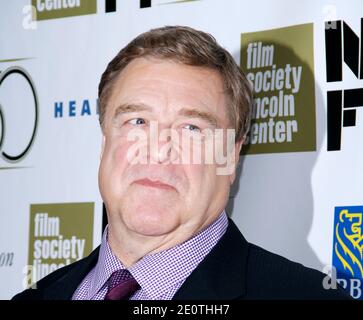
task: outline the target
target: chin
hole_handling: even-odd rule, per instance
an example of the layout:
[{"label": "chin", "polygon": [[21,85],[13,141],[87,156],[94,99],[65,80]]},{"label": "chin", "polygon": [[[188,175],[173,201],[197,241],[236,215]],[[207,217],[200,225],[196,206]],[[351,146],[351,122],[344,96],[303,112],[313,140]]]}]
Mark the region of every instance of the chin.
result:
[{"label": "chin", "polygon": [[159,236],[167,234],[173,231],[178,225],[177,220],[174,213],[165,211],[165,208],[160,210],[160,208],[153,210],[149,206],[148,208],[140,209],[136,211],[131,212],[129,217],[125,221],[129,229],[141,235],[150,236]]}]

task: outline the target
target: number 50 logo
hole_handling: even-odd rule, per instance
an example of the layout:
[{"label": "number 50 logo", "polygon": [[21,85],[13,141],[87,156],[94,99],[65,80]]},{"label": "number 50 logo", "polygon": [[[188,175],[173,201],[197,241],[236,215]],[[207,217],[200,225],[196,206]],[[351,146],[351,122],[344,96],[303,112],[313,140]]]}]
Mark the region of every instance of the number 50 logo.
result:
[{"label": "number 50 logo", "polygon": [[[0,158],[10,163],[19,161],[25,157],[33,144],[37,129],[38,121],[38,98],[34,84],[30,76],[25,69],[15,66],[7,69],[0,73]],[[3,92],[5,89],[5,95]]]}]

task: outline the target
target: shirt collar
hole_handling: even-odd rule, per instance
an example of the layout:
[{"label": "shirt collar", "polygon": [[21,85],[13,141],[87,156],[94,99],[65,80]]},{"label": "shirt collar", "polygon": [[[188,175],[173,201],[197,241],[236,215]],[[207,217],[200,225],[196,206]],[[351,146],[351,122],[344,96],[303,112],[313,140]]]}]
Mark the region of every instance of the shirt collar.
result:
[{"label": "shirt collar", "polygon": [[89,298],[93,297],[106,283],[108,279],[112,274],[114,272],[121,269],[125,269],[125,267],[122,263],[114,254],[108,242],[108,227],[107,225],[103,233],[102,240],[99,252],[99,256],[97,264],[95,268],[90,287]]},{"label": "shirt collar", "polygon": [[[226,231],[228,224],[228,219],[224,210],[214,222],[188,240],[178,245],[161,252],[146,255],[135,264],[128,269],[132,275],[137,281],[143,291],[145,291],[149,299],[157,299],[162,296],[169,290],[176,286],[180,286],[203,259],[209,253]],[[106,227],[103,234],[99,257],[91,283],[90,297],[96,294],[104,285],[113,272],[125,268],[121,261],[115,256],[108,242],[108,227]]]}]

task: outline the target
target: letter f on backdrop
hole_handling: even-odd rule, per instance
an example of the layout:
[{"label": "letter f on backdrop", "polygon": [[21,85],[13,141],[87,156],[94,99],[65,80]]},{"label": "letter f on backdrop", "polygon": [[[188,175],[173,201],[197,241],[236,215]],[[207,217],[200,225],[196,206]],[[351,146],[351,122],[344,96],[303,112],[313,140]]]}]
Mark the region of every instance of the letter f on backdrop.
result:
[{"label": "letter f on backdrop", "polygon": [[[330,21],[325,23],[326,64],[326,68],[327,82],[335,82],[344,80],[342,76],[343,60],[353,73],[357,79],[363,79],[363,42],[344,21],[339,20],[337,21]],[[350,127],[356,125],[356,108],[363,106],[363,88],[356,88],[352,89],[327,91],[327,151],[336,151],[341,150],[341,141],[342,127]],[[361,38],[363,34],[363,17],[361,20]]]}]

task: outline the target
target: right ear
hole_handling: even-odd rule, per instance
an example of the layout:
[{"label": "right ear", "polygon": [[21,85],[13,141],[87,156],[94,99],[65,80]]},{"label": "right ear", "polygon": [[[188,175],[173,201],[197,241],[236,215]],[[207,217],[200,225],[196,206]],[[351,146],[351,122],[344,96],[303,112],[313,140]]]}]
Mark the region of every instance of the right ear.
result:
[{"label": "right ear", "polygon": [[100,160],[102,160],[102,158],[104,151],[106,140],[105,142],[106,138],[106,137],[103,133],[102,138],[101,147]]}]

